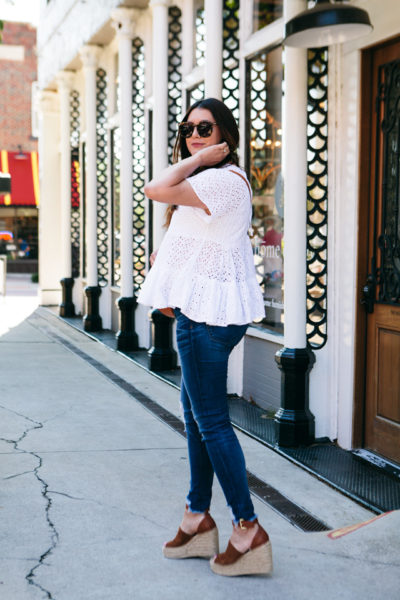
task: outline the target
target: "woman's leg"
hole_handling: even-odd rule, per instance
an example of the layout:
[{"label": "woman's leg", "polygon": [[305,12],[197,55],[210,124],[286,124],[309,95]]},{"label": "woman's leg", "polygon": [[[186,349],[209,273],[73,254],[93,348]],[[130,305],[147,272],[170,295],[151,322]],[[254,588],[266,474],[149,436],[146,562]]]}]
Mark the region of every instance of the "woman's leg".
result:
[{"label": "woman's leg", "polygon": [[227,367],[229,355],[235,344],[243,337],[246,326],[210,327],[203,323],[195,323],[179,312],[177,318],[177,339],[183,377],[192,415],[207,451],[210,460],[232,512],[235,523],[239,523],[240,519],[250,521],[256,518],[249,492],[244,458],[243,453],[230,421],[227,400]]},{"label": "woman's leg", "polygon": [[191,513],[203,513],[210,508],[214,472],[208,454],[206,446],[202,438],[192,412],[190,401],[185,385],[184,378],[182,378],[181,391],[181,400],[187,437],[189,462],[190,468],[190,490],[187,499],[187,505]]}]

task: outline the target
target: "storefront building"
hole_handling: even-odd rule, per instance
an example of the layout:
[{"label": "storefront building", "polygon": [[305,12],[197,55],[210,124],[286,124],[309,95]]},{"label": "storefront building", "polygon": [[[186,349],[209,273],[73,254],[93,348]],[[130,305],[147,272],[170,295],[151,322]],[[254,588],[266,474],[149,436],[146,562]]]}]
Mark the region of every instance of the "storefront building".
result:
[{"label": "storefront building", "polygon": [[37,61],[35,52],[36,42],[36,29],[29,24],[6,22],[0,46],[0,65],[2,76],[2,91],[0,97],[0,172],[11,179],[11,187],[0,191],[0,254],[7,256],[7,272],[25,272],[38,273],[38,221],[39,189],[37,140],[37,129],[31,110],[32,91],[37,77],[36,69]]},{"label": "storefront building", "polygon": [[[229,391],[259,407],[266,418],[274,419],[279,443],[295,445],[326,437],[345,449],[364,448],[400,463],[400,300],[398,163],[399,123],[397,85],[400,62],[400,8],[396,0],[355,0],[350,3],[368,11],[374,31],[353,41],[314,49],[288,48],[283,44],[285,20],[308,7],[305,0],[260,1],[254,0],[154,0],[86,2],[51,0],[44,3],[38,32],[41,208],[40,213],[40,296],[43,305],[59,305],[61,316],[81,315],[86,331],[114,330],[116,347],[127,350],[158,348],[168,370],[173,364],[169,326],[134,300],[149,266],[149,255],[162,241],[164,209],[144,196],[144,183],[169,163],[179,120],[193,101],[208,96],[223,98],[238,120],[241,134],[240,158],[250,177],[253,193],[253,221],[250,233],[256,269],[265,302],[265,319],[250,326],[244,341],[235,349],[230,363]],[[157,352],[147,356],[152,367]]]}]

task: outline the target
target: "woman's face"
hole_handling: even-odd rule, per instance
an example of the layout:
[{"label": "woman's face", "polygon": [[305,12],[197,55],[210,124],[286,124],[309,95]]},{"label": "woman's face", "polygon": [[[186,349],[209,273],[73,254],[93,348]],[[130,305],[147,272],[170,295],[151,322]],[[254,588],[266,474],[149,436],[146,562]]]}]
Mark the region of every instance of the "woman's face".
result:
[{"label": "woman's face", "polygon": [[[220,130],[218,125],[214,125],[210,137],[200,137],[196,127],[193,132],[193,133],[190,137],[186,138],[186,142],[189,153],[193,155],[200,150],[206,147],[220,143],[222,140]],[[208,109],[200,108],[194,108],[189,115],[187,121],[196,125],[202,121],[208,121],[212,123],[216,122],[212,114]]]}]

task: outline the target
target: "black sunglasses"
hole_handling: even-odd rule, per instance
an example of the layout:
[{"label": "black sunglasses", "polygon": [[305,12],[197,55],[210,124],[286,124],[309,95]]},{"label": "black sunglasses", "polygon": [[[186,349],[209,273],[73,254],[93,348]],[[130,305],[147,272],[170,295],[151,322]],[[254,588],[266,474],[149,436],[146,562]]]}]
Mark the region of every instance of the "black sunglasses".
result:
[{"label": "black sunglasses", "polygon": [[218,124],[216,123],[205,120],[201,120],[197,125],[191,122],[181,122],[179,125],[179,134],[184,138],[188,138],[192,136],[195,128],[196,128],[199,136],[205,138],[211,136],[213,130],[213,126]]}]

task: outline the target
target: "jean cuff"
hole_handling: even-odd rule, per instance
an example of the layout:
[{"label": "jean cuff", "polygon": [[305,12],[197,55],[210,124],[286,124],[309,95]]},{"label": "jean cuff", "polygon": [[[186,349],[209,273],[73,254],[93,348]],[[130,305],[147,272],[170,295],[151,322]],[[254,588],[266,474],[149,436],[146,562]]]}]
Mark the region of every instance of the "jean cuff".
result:
[{"label": "jean cuff", "polygon": [[203,510],[195,510],[191,508],[190,503],[187,499],[187,502],[186,507],[188,512],[195,514],[202,514],[209,510],[208,508]]},{"label": "jean cuff", "polygon": [[[232,520],[234,525],[237,527],[242,519],[243,518],[237,519],[233,517]],[[255,514],[254,516],[248,519],[243,519],[243,520],[252,522],[256,520],[258,517],[259,516]]]}]

